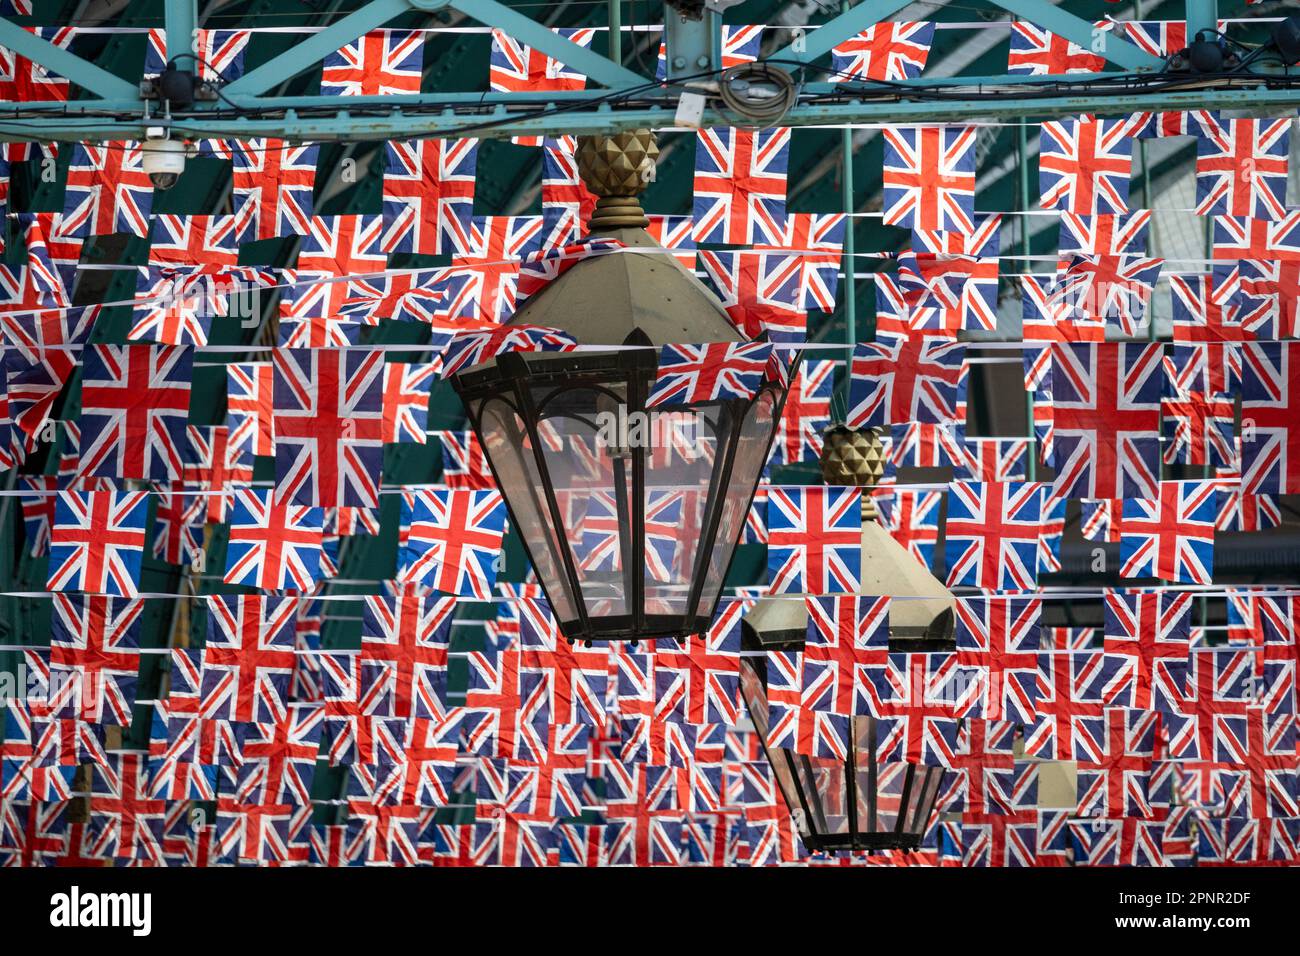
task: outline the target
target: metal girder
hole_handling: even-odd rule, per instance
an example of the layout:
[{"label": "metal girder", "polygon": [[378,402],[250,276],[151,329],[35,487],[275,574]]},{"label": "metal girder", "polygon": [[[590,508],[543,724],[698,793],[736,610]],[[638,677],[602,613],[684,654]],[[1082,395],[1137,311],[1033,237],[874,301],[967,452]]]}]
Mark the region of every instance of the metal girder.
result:
[{"label": "metal girder", "polygon": [[1186,20],[1187,26],[1186,35],[1189,42],[1194,39],[1197,33],[1203,29],[1217,30],[1218,24],[1217,0],[1186,0]]},{"label": "metal girder", "polygon": [[[675,123],[675,108],[668,106],[616,110],[600,105],[542,116],[508,112],[503,106],[488,115],[451,112],[410,114],[395,108],[384,114],[370,116],[350,114],[315,117],[287,110],[283,118],[209,120],[173,115],[172,128],[180,134],[193,137],[267,136],[310,141],[372,140],[433,135],[495,137],[526,135],[590,134],[636,128],[672,128]],[[1082,113],[1125,114],[1137,111],[1255,108],[1280,111],[1300,107],[1300,89],[1226,89],[1202,88],[1178,92],[1128,93],[1024,98],[1009,94],[986,100],[967,99],[863,102],[854,101],[796,106],[780,121],[783,126],[806,126],[898,122],[958,122],[985,119],[1064,116]],[[32,121],[0,121],[0,137],[26,139],[139,138],[144,122],[59,114],[34,126]],[[707,110],[702,121],[706,125],[730,126],[731,119],[716,110]]]},{"label": "metal girder", "polygon": [[[166,0],[164,12],[166,50],[168,59],[172,60],[183,54],[194,54],[194,40],[198,23],[197,0]],[[186,62],[179,67],[184,70],[192,70],[197,76],[201,71],[198,63]]]},{"label": "metal girder", "polygon": [[14,24],[6,19],[0,18],[0,45],[71,80],[94,96],[139,101],[139,92],[137,86],[68,51]]},{"label": "metal girder", "polygon": [[[809,63],[826,54],[835,46],[907,6],[910,0],[865,0],[771,55],[770,59]],[[1044,0],[993,0],[994,5],[1089,49],[1093,48],[1094,24]],[[1102,47],[1094,52],[1128,70],[1159,69],[1163,61],[1141,50],[1133,44],[1110,34],[1105,34]],[[1209,3],[1212,7],[1214,0],[1188,0],[1189,8],[1195,3]]]}]

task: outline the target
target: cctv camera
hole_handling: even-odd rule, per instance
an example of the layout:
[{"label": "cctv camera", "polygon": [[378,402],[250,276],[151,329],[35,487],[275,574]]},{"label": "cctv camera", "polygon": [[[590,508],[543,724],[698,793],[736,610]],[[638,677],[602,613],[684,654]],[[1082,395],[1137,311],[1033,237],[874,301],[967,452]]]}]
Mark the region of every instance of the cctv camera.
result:
[{"label": "cctv camera", "polygon": [[185,168],[187,151],[185,144],[177,140],[165,139],[148,139],[143,145],[143,167],[156,189],[168,189],[174,186]]}]

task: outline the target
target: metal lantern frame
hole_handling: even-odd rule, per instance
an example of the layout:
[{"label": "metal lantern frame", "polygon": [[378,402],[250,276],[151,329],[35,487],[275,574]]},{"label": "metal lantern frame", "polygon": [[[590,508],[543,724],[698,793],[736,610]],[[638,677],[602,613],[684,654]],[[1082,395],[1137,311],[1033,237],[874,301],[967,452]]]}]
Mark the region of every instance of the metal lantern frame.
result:
[{"label": "metal lantern frame", "polygon": [[[781,417],[787,391],[781,382],[765,379],[752,398],[674,406],[670,409],[716,416],[716,451],[699,522],[700,536],[693,558],[688,592],[681,613],[656,613],[646,607],[646,503],[649,449],[643,445],[617,449],[610,457],[618,506],[624,613],[600,613],[585,591],[590,588],[566,532],[566,516],[544,450],[546,439],[539,426],[555,408],[563,411],[565,398],[582,393],[606,397],[611,408],[624,407],[627,416],[659,412],[645,406],[658,366],[658,349],[647,345],[610,351],[502,353],[491,365],[459,374],[452,379],[518,531],[563,635],[570,640],[629,641],[667,637],[682,638],[708,630]],[[760,451],[737,466],[747,427],[765,407],[771,410],[756,448]],[[512,412],[519,430],[503,442],[492,435],[494,407]],[[594,433],[598,424],[588,417],[581,422]],[[742,502],[732,485],[739,480]]]},{"label": "metal lantern frame", "polygon": [[[751,652],[742,658],[740,681],[742,695],[776,782],[807,849],[814,851],[843,851],[876,853],[894,850],[917,851],[932,822],[948,768],[897,761],[880,761],[874,758],[880,741],[881,721],[865,714],[852,717],[845,759],[819,758],[768,744],[769,719],[765,655],[754,650],[798,650],[804,635],[792,632],[778,645],[755,640],[753,629],[746,627],[745,649]],[[943,642],[909,640],[898,642],[922,651]]]}]

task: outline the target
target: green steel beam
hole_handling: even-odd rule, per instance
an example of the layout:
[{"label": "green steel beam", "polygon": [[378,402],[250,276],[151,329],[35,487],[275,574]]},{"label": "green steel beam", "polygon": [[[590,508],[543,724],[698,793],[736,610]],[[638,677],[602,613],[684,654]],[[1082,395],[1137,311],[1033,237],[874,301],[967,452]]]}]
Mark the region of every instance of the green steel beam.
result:
[{"label": "green steel beam", "polygon": [[1186,0],[1187,41],[1191,42],[1200,30],[1205,29],[1217,30],[1218,24],[1217,0]]},{"label": "green steel beam", "polygon": [[[772,55],[768,59],[810,63],[829,52],[833,47],[906,7],[911,0],[865,0]],[[994,5],[1089,49],[1093,48],[1094,24],[1044,0],[993,0]],[[1144,52],[1134,45],[1111,34],[1106,34],[1103,39],[1104,47],[1095,51],[1106,59],[1128,70],[1159,69],[1163,61]],[[1189,6],[1200,3],[1213,4],[1214,0],[1188,0]]]},{"label": "green steel beam", "polygon": [[608,58],[558,35],[551,29],[495,0],[408,0],[416,9],[429,10],[450,6],[484,25],[501,28],[509,35],[586,75],[590,79],[612,89],[645,86],[652,81],[614,62]]},{"label": "green steel beam", "polygon": [[[1112,32],[1097,34],[1094,24],[1044,0],[993,0],[997,6],[1096,53],[1105,59],[1127,70],[1159,70],[1163,65],[1163,59],[1142,51],[1133,44],[1116,36]],[[1099,40],[1099,46],[1094,47],[1094,36]]]},{"label": "green steel beam", "polygon": [[647,85],[647,79],[557,34],[541,24],[494,0],[370,0],[366,5],[297,44],[231,83],[224,91],[230,97],[256,95],[308,68],[357,38],[410,10],[432,11],[451,7],[486,25],[500,28],[510,35],[587,75],[593,81],[612,88],[627,88]]},{"label": "green steel beam", "polygon": [[[337,104],[338,114],[311,117],[288,109],[282,118],[202,119],[201,115],[173,116],[172,129],[191,138],[269,136],[301,141],[339,141],[462,135],[503,138],[516,135],[580,135],[639,128],[668,128],[674,125],[675,110],[669,106],[623,109],[600,105],[541,116],[524,112],[511,113],[502,105],[490,113],[425,112],[418,114],[403,113],[395,104],[383,115],[357,115],[359,108],[351,103]],[[796,106],[780,122],[791,127],[852,123],[909,122],[958,122],[982,119],[1067,116],[1080,113],[1125,114],[1140,110],[1255,109],[1284,110],[1300,107],[1300,89],[1203,89],[1107,95],[1072,95],[1025,99],[1012,95],[984,101],[966,99],[868,102],[854,101]],[[141,119],[123,119],[94,115],[94,109],[80,113],[73,102],[66,111],[42,120],[0,120],[0,138],[58,140],[140,138],[146,123]],[[703,125],[727,126],[732,119],[712,108],[704,113]]]},{"label": "green steel beam", "polygon": [[708,70],[716,70],[721,64],[720,35],[718,17],[714,12],[705,10],[700,18],[694,19],[673,11],[665,5],[665,74],[671,79],[693,75]]},{"label": "green steel beam", "polygon": [[[198,24],[197,0],[166,0],[164,13],[166,50],[169,61],[183,54],[195,54],[194,41]],[[197,63],[187,60],[179,67],[183,70],[191,70],[197,75],[200,71]]]},{"label": "green steel beam", "polygon": [[[359,37],[382,26],[412,8],[408,0],[370,0],[365,5],[245,74],[224,89],[228,95],[242,94],[253,95],[259,94],[305,70]],[[428,9],[434,9],[445,4],[431,4]]]},{"label": "green steel beam", "polygon": [[70,52],[14,24],[6,19],[0,18],[0,45],[67,78],[92,96],[132,101],[138,108],[139,90],[135,85]]}]

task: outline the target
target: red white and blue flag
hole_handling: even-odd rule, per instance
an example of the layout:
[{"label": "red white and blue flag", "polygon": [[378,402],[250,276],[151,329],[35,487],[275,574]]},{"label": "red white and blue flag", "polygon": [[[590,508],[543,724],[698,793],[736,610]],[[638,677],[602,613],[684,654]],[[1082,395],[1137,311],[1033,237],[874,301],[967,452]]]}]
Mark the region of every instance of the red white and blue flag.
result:
[{"label": "red white and blue flag", "polygon": [[656,375],[646,402],[647,407],[682,405],[752,399],[762,383],[773,347],[766,343],[706,343],[697,345],[668,344],[662,347]]},{"label": "red white and blue flag", "polygon": [[768,574],[772,593],[852,593],[858,590],[861,564],[861,489],[849,487],[773,487],[769,490],[767,508],[768,544]]},{"label": "red white and blue flag", "polygon": [[976,128],[967,126],[893,126],[884,128],[883,219],[884,224],[923,230],[951,230],[970,233],[974,231],[974,204]]},{"label": "red white and blue flag", "polygon": [[50,540],[50,572],[46,587],[49,591],[80,591],[121,596],[135,596],[140,575],[149,502],[148,492],[104,491],[59,491]]},{"label": "red white and blue flag", "polygon": [[1242,413],[1252,424],[1253,441],[1242,441],[1242,492],[1248,494],[1300,494],[1300,342],[1259,342],[1243,344]]},{"label": "red white and blue flag", "polygon": [[117,233],[129,233],[143,237],[148,235],[153,196],[153,183],[144,169],[142,145],[134,141],[115,141],[100,143],[73,143],[67,172],[65,196],[60,234],[82,238]]},{"label": "red white and blue flag", "polygon": [[450,489],[408,491],[403,494],[398,580],[410,584],[422,584],[444,593],[482,598],[491,598],[496,577],[496,563],[505,529],[506,511],[500,492]]},{"label": "red white and blue flag", "polygon": [[378,29],[367,33],[325,57],[322,64],[321,93],[328,95],[363,96],[405,95],[419,94],[423,63],[424,33],[420,31]]},{"label": "red white and blue flag", "polygon": [[235,489],[233,493],[226,571],[223,579],[226,583],[247,585],[267,590],[307,590],[322,577],[321,568],[323,541],[321,508],[287,504],[274,504],[272,489]]},{"label": "red white and blue flag", "polygon": [[315,144],[292,145],[280,139],[234,140],[232,152],[232,204],[240,243],[293,235],[306,236],[310,234],[314,211],[313,193],[319,147]]},{"label": "red white and blue flag", "polygon": [[1205,113],[1201,123],[1196,164],[1197,188],[1197,213],[1203,215],[1223,215],[1279,219],[1287,215],[1286,195],[1292,119],[1224,118],[1215,113]]},{"label": "red white and blue flag", "polygon": [[431,255],[453,252],[467,255],[470,248],[469,232],[472,219],[478,144],[477,139],[429,139],[392,140],[385,142],[385,163],[382,191],[384,229],[380,248],[383,253],[403,252]]},{"label": "red white and blue flag", "polygon": [[1041,206],[1048,209],[1059,209],[1081,215],[1117,214],[1127,211],[1128,197],[1132,160],[1132,125],[1130,119],[1100,119],[1089,117],[1045,122],[1042,128],[1039,159]]},{"label": "red white and blue flag", "polygon": [[829,78],[833,82],[851,82],[863,80],[892,81],[914,79],[920,75],[925,66],[933,40],[935,25],[930,22],[879,22],[832,48],[832,71]]},{"label": "red white and blue flag", "polygon": [[1030,482],[984,483],[955,482],[951,484],[945,531],[945,551],[948,586],[965,585],[997,591],[1031,591],[1037,584],[1039,535],[1042,516],[1042,485]]},{"label": "red white and blue flag", "polygon": [[789,128],[749,129],[724,127],[701,130],[697,135],[694,189],[694,239],[698,242],[738,244],[763,243],[781,245],[786,229],[786,177],[789,154],[790,132]]},{"label": "red white and blue flag", "polygon": [[1213,480],[1160,482],[1158,497],[1128,498],[1124,500],[1120,547],[1120,577],[1153,577],[1176,583],[1211,584],[1212,580],[1215,527],[1218,515],[1218,482]]},{"label": "red white and blue flag", "polygon": [[915,422],[938,423],[963,419],[967,372],[965,345],[931,337],[917,337],[901,340],[892,345],[865,343],[856,346],[853,355],[850,389],[848,425],[852,428]]}]

